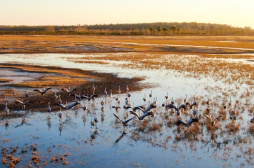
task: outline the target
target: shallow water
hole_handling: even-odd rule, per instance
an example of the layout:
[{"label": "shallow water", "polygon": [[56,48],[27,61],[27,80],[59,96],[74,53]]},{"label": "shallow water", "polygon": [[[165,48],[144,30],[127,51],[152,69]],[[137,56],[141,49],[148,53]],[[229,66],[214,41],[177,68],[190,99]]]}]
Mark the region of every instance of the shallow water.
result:
[{"label": "shallow water", "polygon": [[[61,167],[63,162],[50,162],[54,154],[57,157],[66,153],[71,154],[65,158],[69,162],[68,166],[79,167],[83,167],[83,165],[90,167],[208,167],[216,167],[229,166],[238,167],[243,166],[248,167],[252,167],[253,161],[247,161],[252,157],[252,153],[248,154],[249,148],[252,148],[253,135],[248,132],[249,120],[253,117],[249,115],[248,108],[242,109],[243,106],[248,107],[253,106],[253,98],[254,91],[249,85],[236,83],[226,84],[222,81],[216,80],[211,76],[199,78],[186,77],[185,73],[177,72],[173,70],[159,69],[136,69],[118,66],[118,65],[126,63],[122,61],[106,61],[110,64],[80,63],[74,61],[84,57],[90,57],[90,54],[6,54],[1,56],[1,63],[13,63],[46,66],[57,66],[67,68],[74,68],[86,70],[92,70],[101,72],[114,73],[121,77],[145,77],[141,84],[151,84],[154,88],[131,93],[131,105],[149,105],[141,99],[145,96],[151,103],[156,96],[158,99],[158,108],[152,111],[157,111],[154,118],[148,118],[149,123],[147,127],[151,127],[154,122],[160,125],[160,131],[138,130],[143,125],[136,119],[131,121],[125,134],[116,144],[116,140],[122,135],[123,128],[119,122],[113,115],[114,112],[121,118],[127,115],[129,110],[120,109],[118,112],[111,108],[113,104],[116,105],[116,101],[102,95],[94,101],[81,101],[81,106],[88,106],[89,112],[82,109],[63,111],[63,123],[59,122],[58,112],[46,113],[48,112],[31,112],[26,115],[26,123],[17,127],[21,122],[22,118],[13,118],[8,120],[9,126],[5,127],[6,119],[0,120],[0,143],[2,148],[13,147],[19,147],[15,157],[21,156],[22,160],[18,165],[26,167],[29,163],[33,164],[31,158],[34,155],[30,145],[35,145],[37,153],[41,160],[39,163],[42,167],[46,162],[48,167],[56,166]],[[211,131],[208,131],[206,125],[202,126],[197,136],[198,140],[185,138],[177,139],[178,136],[185,136],[183,128],[178,132],[177,126],[169,125],[164,116],[168,115],[170,120],[176,120],[175,114],[160,105],[165,102],[165,97],[167,93],[176,100],[181,99],[178,104],[182,103],[186,93],[191,100],[195,96],[199,101],[198,111],[201,116],[202,113],[202,120],[205,121],[203,114],[207,106],[200,103],[209,98],[214,102],[218,102],[218,104],[229,101],[229,97],[232,97],[232,101],[240,100],[239,107],[237,108],[240,112],[238,118],[243,117],[235,123],[241,125],[241,130],[235,133],[228,131],[224,132],[226,124],[230,123],[229,113],[225,121],[220,121],[221,128],[215,130],[217,137],[214,141],[211,138]],[[97,124],[98,132],[95,136],[94,140],[90,141],[92,130],[97,129],[91,126],[90,122],[96,116],[99,121]],[[245,97],[241,99],[241,95],[246,93],[247,88],[251,96],[247,98],[252,104],[248,105],[244,105],[245,101]],[[100,102],[106,99],[106,112],[101,112],[101,107]],[[223,92],[233,93],[236,89],[236,85],[240,86],[234,96],[224,96]],[[219,106],[214,103],[210,107],[217,116]],[[124,105],[126,94],[113,96],[120,96],[121,100],[121,107]],[[183,120],[189,120],[189,115],[183,115]],[[107,54],[91,54],[93,55],[102,57]],[[153,93],[153,98],[148,97],[152,89]],[[21,149],[25,149],[28,151],[21,154]],[[187,110],[190,115],[191,110]],[[51,119],[46,119],[49,115]],[[44,106],[46,111],[47,105]]]}]

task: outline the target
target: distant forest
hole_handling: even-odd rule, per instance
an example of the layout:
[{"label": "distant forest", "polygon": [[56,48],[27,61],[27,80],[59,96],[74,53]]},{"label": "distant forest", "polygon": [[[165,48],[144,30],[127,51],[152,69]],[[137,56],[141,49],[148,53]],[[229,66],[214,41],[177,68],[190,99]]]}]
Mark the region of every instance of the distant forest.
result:
[{"label": "distant forest", "polygon": [[0,25],[0,35],[6,35],[10,34],[17,35],[49,35],[47,34],[56,35],[152,35],[156,36],[185,35],[254,35],[254,30],[249,27],[240,28],[238,27],[233,27],[228,25],[222,24],[199,23],[193,22],[189,23],[185,22],[181,23],[176,22],[170,23],[158,22],[160,23],[148,23],[126,24],[114,24],[92,25],[82,25],[60,26],[10,26]]}]

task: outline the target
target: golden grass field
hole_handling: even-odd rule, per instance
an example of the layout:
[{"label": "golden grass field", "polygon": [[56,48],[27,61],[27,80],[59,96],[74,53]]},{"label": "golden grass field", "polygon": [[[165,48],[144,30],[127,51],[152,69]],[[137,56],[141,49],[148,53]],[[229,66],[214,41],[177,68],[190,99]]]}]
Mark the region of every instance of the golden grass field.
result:
[{"label": "golden grass field", "polygon": [[[59,36],[47,35],[29,35],[31,36],[23,35],[2,35],[0,39],[0,53],[82,53],[115,52],[159,52],[173,52],[206,53],[242,53],[244,49],[253,52],[254,46],[254,37],[250,36],[170,36],[122,36],[67,36],[63,35]],[[212,47],[220,47],[213,51],[206,51],[200,50],[201,46],[203,50]],[[179,46],[175,46],[165,47],[165,45],[181,45]],[[240,50],[237,50],[237,48],[243,48]],[[194,47],[199,45],[199,48]]]}]

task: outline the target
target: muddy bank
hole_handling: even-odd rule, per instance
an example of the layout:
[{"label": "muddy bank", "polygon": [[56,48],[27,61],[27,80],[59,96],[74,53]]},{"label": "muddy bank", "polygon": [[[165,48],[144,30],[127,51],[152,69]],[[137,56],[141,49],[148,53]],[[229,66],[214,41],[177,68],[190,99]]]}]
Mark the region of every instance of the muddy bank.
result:
[{"label": "muddy bank", "polygon": [[[67,102],[74,101],[75,97],[73,96],[69,96],[69,94],[61,90],[61,89],[65,87],[77,88],[78,89],[74,92],[78,94],[92,95],[92,85],[94,85],[96,89],[94,94],[103,95],[106,86],[108,93],[109,93],[111,89],[113,93],[117,93],[117,90],[119,86],[122,88],[122,93],[124,93],[127,84],[131,91],[136,91],[140,90],[145,87],[138,82],[143,78],[123,78],[119,77],[115,74],[96,72],[77,69],[64,68],[56,67],[44,67],[28,65],[25,66],[16,64],[0,64],[0,70],[8,68],[9,70],[27,72],[31,72],[35,73],[40,74],[38,79],[35,78],[28,83],[27,81],[23,81],[19,83],[11,84],[5,83],[5,85],[1,85],[2,87],[0,97],[0,109],[4,109],[4,105],[6,100],[8,102],[8,106],[12,112],[12,110],[22,110],[21,105],[17,105],[13,102],[16,100],[30,101],[26,106],[26,110],[33,110],[46,111],[48,102],[51,102],[52,106],[52,110],[59,110],[59,107],[55,106],[57,102],[54,98],[54,92],[61,96],[62,102]],[[43,85],[43,81],[39,80],[48,75],[47,74],[55,76],[61,76],[65,78],[68,77],[72,80],[65,82],[63,80],[60,84],[54,81],[54,78],[46,78],[53,81],[47,83],[47,85]],[[52,89],[48,91],[45,95],[41,96],[38,92],[34,92],[33,89],[40,85],[43,87],[51,87]],[[77,82],[75,83],[69,81],[75,81],[77,79],[86,79],[82,82]],[[28,97],[25,96],[27,89],[28,91]],[[12,95],[13,91],[15,91],[15,95]],[[66,72],[69,72],[69,77]]]}]

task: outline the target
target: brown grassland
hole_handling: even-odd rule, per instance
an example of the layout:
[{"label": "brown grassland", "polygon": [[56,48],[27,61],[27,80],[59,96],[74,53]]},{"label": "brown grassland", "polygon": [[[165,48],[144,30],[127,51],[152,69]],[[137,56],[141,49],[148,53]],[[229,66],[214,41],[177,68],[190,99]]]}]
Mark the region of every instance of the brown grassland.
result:
[{"label": "brown grassland", "polygon": [[[254,45],[254,36],[165,36],[116,36],[87,36],[69,35],[71,36],[63,35],[59,36],[49,35],[2,35],[0,39],[0,53],[90,53],[113,52],[163,52],[208,53],[242,53],[244,48],[245,49],[253,53]],[[212,52],[207,49],[213,48]],[[241,50],[237,50],[237,48],[242,48]]]}]

